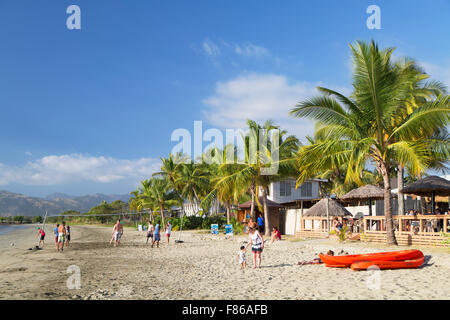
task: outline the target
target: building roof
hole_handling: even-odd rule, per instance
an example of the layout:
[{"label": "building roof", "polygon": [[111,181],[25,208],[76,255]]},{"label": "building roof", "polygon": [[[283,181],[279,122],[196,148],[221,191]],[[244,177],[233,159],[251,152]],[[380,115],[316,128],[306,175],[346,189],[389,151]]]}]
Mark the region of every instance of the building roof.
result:
[{"label": "building roof", "polygon": [[[281,208],[282,206],[282,205],[271,200],[267,199],[267,204],[269,208]],[[251,200],[248,201],[239,205],[239,209],[249,209],[251,206]],[[263,205],[263,198],[262,196],[258,198],[260,204]],[[255,207],[257,207],[257,204],[255,200]]]},{"label": "building roof", "polygon": [[377,186],[373,185],[365,185],[358,188],[352,190],[346,194],[340,197],[341,200],[349,201],[356,200],[368,200],[366,199],[380,200],[384,199],[384,190],[381,188]]},{"label": "building roof", "polygon": [[429,176],[410,184],[402,189],[401,192],[406,194],[425,195],[431,195],[433,191],[435,195],[446,196],[450,196],[450,181],[444,178],[437,176]]},{"label": "building roof", "polygon": [[[329,217],[335,217],[352,216],[352,214],[338,202],[332,199],[328,199],[329,203],[328,204]],[[327,216],[327,199],[322,199],[317,203],[306,211],[304,215],[305,216]]]}]

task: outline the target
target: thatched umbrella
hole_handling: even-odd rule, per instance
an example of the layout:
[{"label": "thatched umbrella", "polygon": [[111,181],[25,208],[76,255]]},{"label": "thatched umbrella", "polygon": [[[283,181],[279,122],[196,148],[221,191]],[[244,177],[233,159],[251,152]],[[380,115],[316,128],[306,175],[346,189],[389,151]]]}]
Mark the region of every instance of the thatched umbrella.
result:
[{"label": "thatched umbrella", "polygon": [[442,196],[450,196],[450,181],[440,177],[436,176],[429,176],[419,180],[415,182],[410,184],[401,190],[402,193],[419,195],[422,196],[431,195],[432,205],[432,213],[435,214],[435,195]]},{"label": "thatched umbrella", "polygon": [[370,185],[365,185],[358,188],[352,190],[346,194],[339,198],[344,201],[364,200],[368,200],[369,204],[369,215],[372,216],[372,200],[384,200],[384,190],[378,186]]},{"label": "thatched umbrella", "polygon": [[345,208],[341,204],[334,200],[325,198],[326,199],[322,199],[307,210],[304,216],[327,216],[327,201],[328,203],[328,216],[333,217],[338,217],[351,216],[352,214]]}]

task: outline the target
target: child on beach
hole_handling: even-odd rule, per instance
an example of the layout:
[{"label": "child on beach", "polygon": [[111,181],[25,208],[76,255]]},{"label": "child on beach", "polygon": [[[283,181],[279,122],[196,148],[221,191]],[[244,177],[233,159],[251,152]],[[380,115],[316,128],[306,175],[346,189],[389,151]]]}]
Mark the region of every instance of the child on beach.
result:
[{"label": "child on beach", "polygon": [[241,265],[241,269],[245,269],[247,265],[246,260],[245,251],[245,246],[241,246],[238,254],[239,260],[239,264]]},{"label": "child on beach", "polygon": [[166,234],[167,244],[169,244],[169,242],[171,234],[172,225],[171,225],[169,221],[166,225]]}]

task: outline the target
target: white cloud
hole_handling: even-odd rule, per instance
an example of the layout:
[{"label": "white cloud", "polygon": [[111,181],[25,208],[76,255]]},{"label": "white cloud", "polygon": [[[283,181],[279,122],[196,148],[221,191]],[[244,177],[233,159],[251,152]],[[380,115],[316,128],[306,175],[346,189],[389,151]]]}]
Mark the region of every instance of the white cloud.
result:
[{"label": "white cloud", "polygon": [[430,75],[431,79],[442,81],[450,90],[450,64],[444,65],[438,65],[428,62],[424,61],[420,61],[417,63],[423,67],[425,72]]},{"label": "white cloud", "polygon": [[0,163],[0,185],[18,184],[34,186],[45,186],[85,182],[104,183],[121,182],[131,185],[135,185],[141,180],[147,178],[160,167],[160,159],[144,158],[134,160],[118,159],[101,156],[97,157],[79,154],[71,154],[69,155],[52,155],[31,161],[22,166],[8,166]]},{"label": "white cloud", "polygon": [[234,50],[235,53],[241,56],[252,57],[257,57],[270,56],[270,54],[269,50],[261,46],[255,45],[249,42],[247,42],[241,45],[234,43],[227,44],[225,45],[231,46]]},{"label": "white cloud", "polygon": [[[272,57],[270,51],[266,48],[262,46],[254,44],[248,41],[240,44],[239,43],[222,41],[222,40],[215,42],[207,38],[202,42],[200,50],[197,45],[191,45],[191,47],[194,51],[202,53],[211,58],[216,58],[219,56],[230,55],[236,55],[241,57],[264,58],[262,57],[268,58]],[[275,60],[279,60],[280,58],[274,57]]]},{"label": "white cloud", "polygon": [[204,53],[209,56],[216,56],[220,55],[221,52],[219,48],[215,43],[208,39],[206,39],[202,44],[202,48]]},{"label": "white cloud", "polygon": [[[215,93],[202,101],[207,108],[202,111],[208,122],[215,126],[222,128],[246,128],[246,119],[250,119],[260,122],[270,119],[282,128],[287,130],[301,139],[306,135],[313,135],[314,122],[306,119],[295,119],[289,116],[289,112],[298,102],[319,94],[314,87],[324,84],[303,82],[290,83],[286,77],[282,75],[250,73],[228,81],[216,83]],[[332,88],[345,94],[349,94],[349,90],[345,88]]]}]

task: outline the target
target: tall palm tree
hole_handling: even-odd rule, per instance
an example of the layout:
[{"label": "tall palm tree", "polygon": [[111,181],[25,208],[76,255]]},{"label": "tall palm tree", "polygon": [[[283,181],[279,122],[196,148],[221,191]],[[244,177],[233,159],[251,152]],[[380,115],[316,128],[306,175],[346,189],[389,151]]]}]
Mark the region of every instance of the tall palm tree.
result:
[{"label": "tall palm tree", "polygon": [[[294,137],[290,136],[285,138],[286,132],[280,131],[278,137],[270,136],[272,130],[280,129],[269,120],[262,126],[251,120],[247,120],[249,130],[243,138],[244,142],[244,159],[238,160],[236,164],[224,163],[220,166],[220,171],[224,174],[216,181],[215,190],[234,190],[234,198],[250,190],[252,198],[251,213],[254,218],[254,210],[256,203],[262,212],[264,212],[265,226],[265,234],[270,235],[269,218],[269,212],[267,200],[268,192],[268,187],[270,183],[289,175],[292,171],[294,161],[293,154],[298,149],[298,140]],[[277,166],[278,170],[274,173],[266,169],[273,165]],[[262,200],[263,204],[259,203],[259,191],[261,191]],[[279,139],[277,142],[272,139]]]},{"label": "tall palm tree", "polygon": [[346,182],[362,183],[361,175],[368,161],[372,163],[383,178],[384,192],[384,207],[388,244],[396,244],[392,215],[390,171],[396,163],[405,164],[411,172],[418,175],[422,174],[432,162],[436,153],[448,153],[449,141],[438,139],[432,141],[428,138],[440,128],[444,128],[448,125],[450,113],[448,96],[440,96],[432,100],[427,99],[411,112],[400,116],[398,110],[400,102],[404,100],[408,91],[405,87],[405,82],[411,82],[411,76],[406,72],[402,73],[390,60],[394,49],[389,48],[382,51],[372,40],[372,44],[358,42],[351,46],[353,61],[353,93],[350,98],[333,90],[319,87],[321,95],[299,103],[290,113],[299,118],[305,117],[317,121],[316,133],[321,134],[325,139],[312,145],[302,147],[298,153],[299,175],[297,183],[301,183],[314,173],[346,165]]},{"label": "tall palm tree", "polygon": [[154,177],[150,179],[150,185],[149,192],[151,196],[152,201],[159,207],[163,229],[165,231],[165,224],[164,213],[165,209],[177,204],[178,200],[176,196],[168,179]]}]

